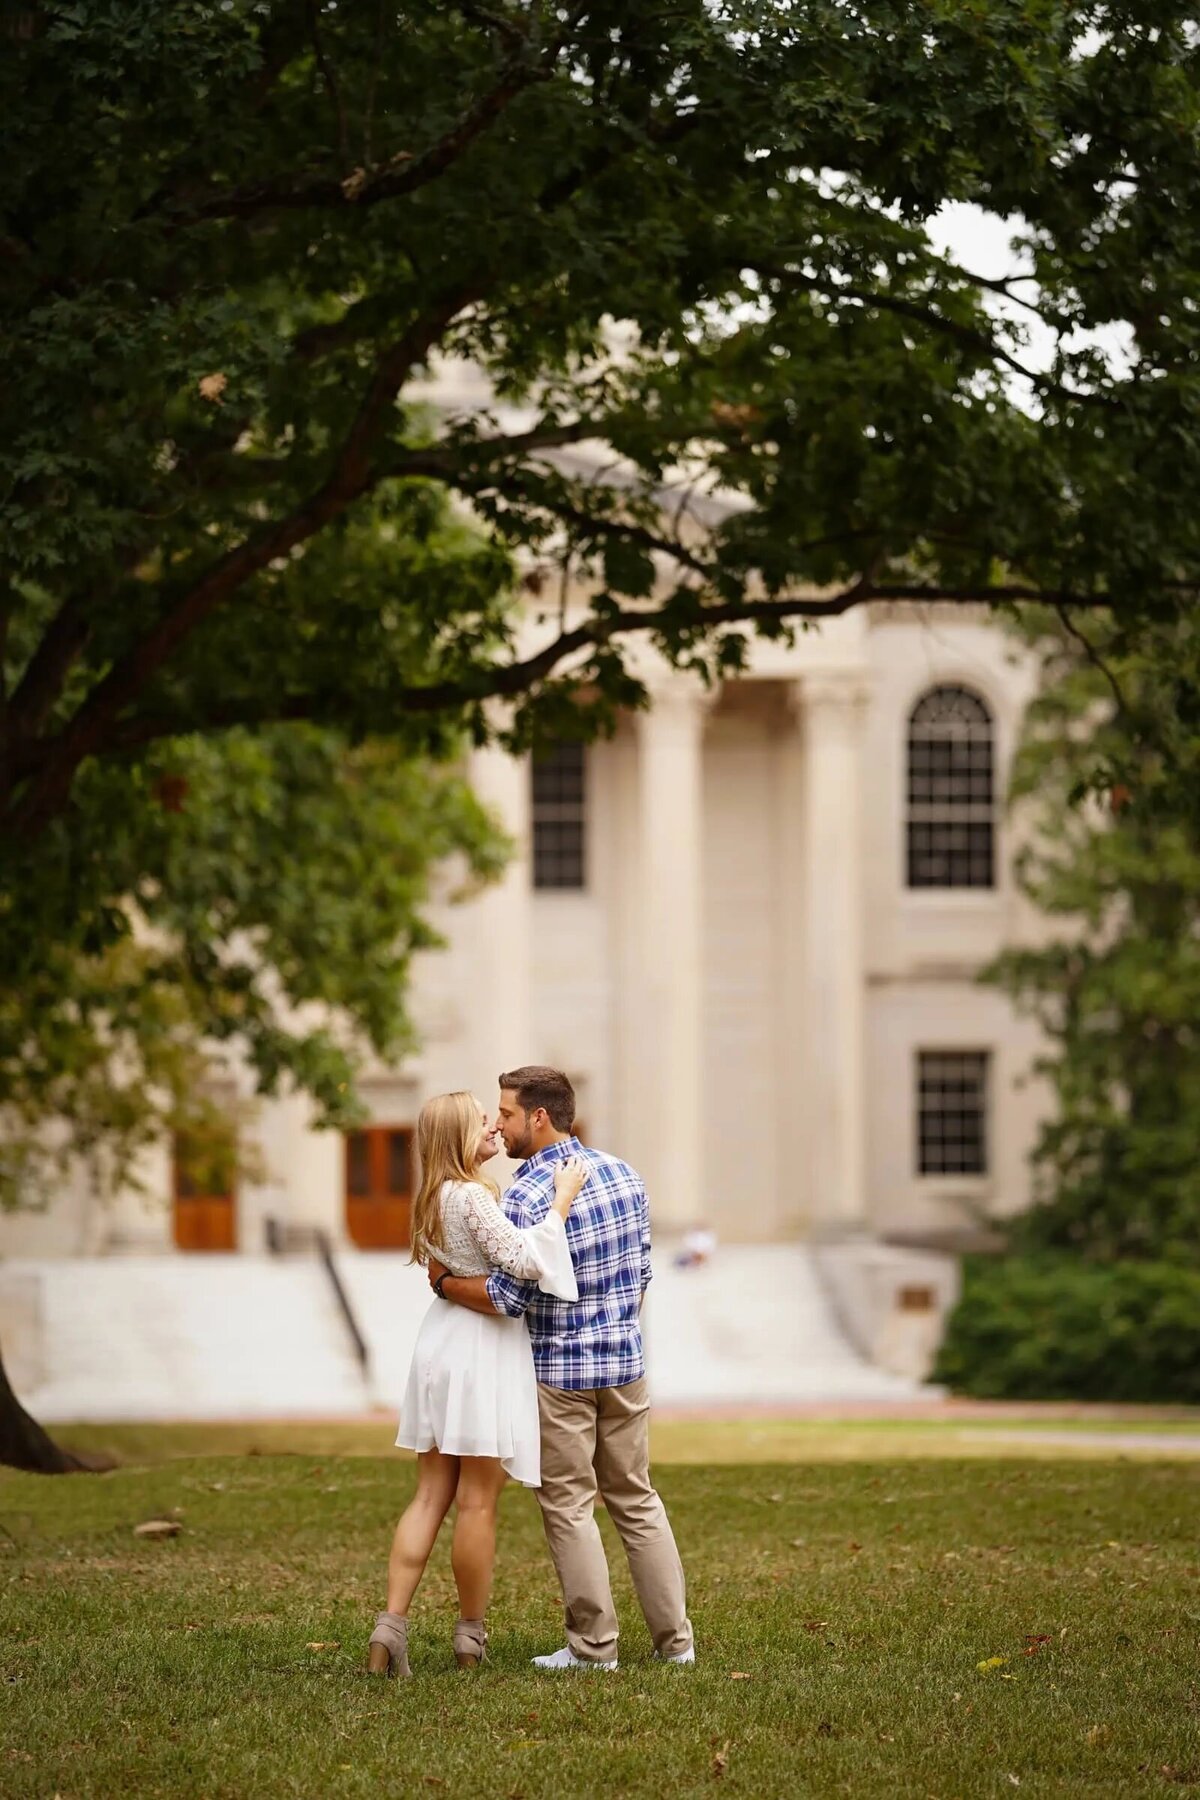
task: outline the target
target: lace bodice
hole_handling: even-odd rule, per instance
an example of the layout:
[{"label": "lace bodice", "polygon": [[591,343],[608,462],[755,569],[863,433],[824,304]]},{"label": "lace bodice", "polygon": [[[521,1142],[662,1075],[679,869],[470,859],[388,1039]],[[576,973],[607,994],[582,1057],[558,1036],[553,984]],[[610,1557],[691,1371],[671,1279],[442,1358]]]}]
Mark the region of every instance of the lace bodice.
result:
[{"label": "lace bodice", "polygon": [[[441,1197],[441,1238],[444,1255],[440,1258],[454,1275],[469,1276],[488,1274],[495,1267],[521,1279],[536,1281],[545,1271],[545,1259],[530,1242],[530,1235],[512,1224],[490,1192],[479,1183],[446,1182]],[[544,1235],[539,1227],[539,1239]]]}]

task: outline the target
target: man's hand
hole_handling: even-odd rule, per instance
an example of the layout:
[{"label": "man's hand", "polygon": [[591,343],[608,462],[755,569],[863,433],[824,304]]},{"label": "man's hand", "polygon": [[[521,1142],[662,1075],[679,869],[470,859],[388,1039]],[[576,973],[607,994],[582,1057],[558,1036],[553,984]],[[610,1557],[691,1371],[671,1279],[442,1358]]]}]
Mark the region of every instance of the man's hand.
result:
[{"label": "man's hand", "polygon": [[446,1266],[442,1264],[431,1256],[427,1264],[427,1272],[431,1289],[443,1274],[447,1273]]}]

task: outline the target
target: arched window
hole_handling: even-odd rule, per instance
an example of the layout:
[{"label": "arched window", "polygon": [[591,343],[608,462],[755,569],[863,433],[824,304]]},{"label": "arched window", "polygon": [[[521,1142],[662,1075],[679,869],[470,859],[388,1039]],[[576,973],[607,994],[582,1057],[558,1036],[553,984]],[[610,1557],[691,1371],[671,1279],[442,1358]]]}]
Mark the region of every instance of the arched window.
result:
[{"label": "arched window", "polygon": [[909,717],[907,757],[907,885],[912,888],[992,888],[995,880],[994,755],[993,725],[989,710],[977,695],[959,686],[939,685],[922,696]]}]

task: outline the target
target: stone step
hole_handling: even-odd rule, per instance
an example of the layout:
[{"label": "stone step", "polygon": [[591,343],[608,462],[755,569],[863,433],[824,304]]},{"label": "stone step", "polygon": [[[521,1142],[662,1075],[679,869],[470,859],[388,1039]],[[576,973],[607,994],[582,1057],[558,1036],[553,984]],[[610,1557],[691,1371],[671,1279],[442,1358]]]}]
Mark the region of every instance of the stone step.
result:
[{"label": "stone step", "polygon": [[[339,1252],[338,1270],[371,1354],[370,1380],[364,1380],[324,1271],[315,1259],[246,1256],[136,1257],[0,1265],[0,1316],[8,1365],[28,1410],[44,1420],[358,1415],[373,1405],[398,1410],[417,1330],[431,1300],[424,1273],[402,1254]],[[685,1271],[674,1266],[670,1245],[658,1249],[643,1319],[652,1396],[657,1404],[691,1406],[839,1400],[893,1401],[917,1395],[918,1385],[867,1364],[849,1344],[832,1315],[810,1254],[802,1245],[721,1246],[706,1266]]]},{"label": "stone step", "polygon": [[43,1420],[184,1418],[359,1413],[370,1397],[323,1271],[315,1261],[279,1262],[239,1254],[196,1258],[120,1258],[4,1265],[3,1277],[23,1277],[24,1290],[34,1287],[36,1343],[19,1357],[35,1378],[20,1394],[29,1411]]},{"label": "stone step", "polygon": [[876,1368],[860,1357],[843,1334],[830,1309],[810,1252],[803,1245],[721,1245],[708,1263],[696,1269],[678,1269],[667,1256],[656,1259],[655,1279],[647,1295],[644,1320],[651,1391],[658,1404],[691,1405],[709,1401],[786,1403],[793,1401],[842,1398],[896,1400],[918,1392],[914,1383]]}]

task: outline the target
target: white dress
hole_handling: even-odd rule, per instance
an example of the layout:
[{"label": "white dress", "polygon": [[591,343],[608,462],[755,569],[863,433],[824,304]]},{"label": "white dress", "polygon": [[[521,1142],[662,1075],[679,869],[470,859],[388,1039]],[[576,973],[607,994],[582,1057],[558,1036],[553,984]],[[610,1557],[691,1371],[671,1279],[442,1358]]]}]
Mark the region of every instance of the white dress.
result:
[{"label": "white dress", "polygon": [[[436,1447],[447,1455],[498,1457],[510,1477],[532,1488],[540,1485],[539,1417],[532,1351],[525,1319],[486,1315],[435,1297],[420,1327],[401,1409],[396,1445],[422,1451]],[[562,1219],[553,1209],[537,1226],[522,1230],[513,1225],[490,1192],[478,1183],[446,1182],[441,1196],[441,1260],[455,1276],[478,1276],[499,1268],[521,1279],[536,1280],[541,1290],[571,1301],[579,1297]]]}]

